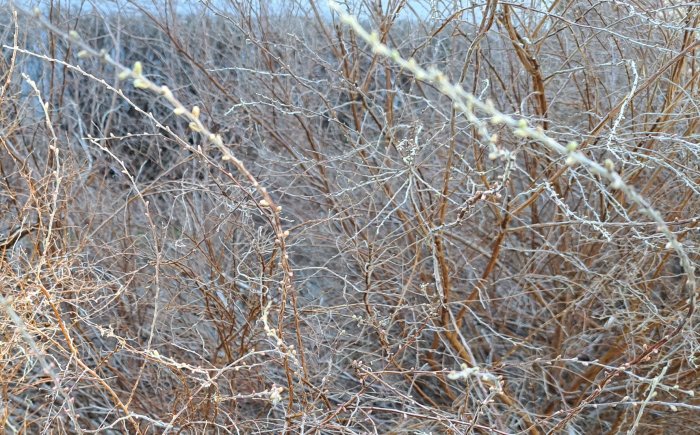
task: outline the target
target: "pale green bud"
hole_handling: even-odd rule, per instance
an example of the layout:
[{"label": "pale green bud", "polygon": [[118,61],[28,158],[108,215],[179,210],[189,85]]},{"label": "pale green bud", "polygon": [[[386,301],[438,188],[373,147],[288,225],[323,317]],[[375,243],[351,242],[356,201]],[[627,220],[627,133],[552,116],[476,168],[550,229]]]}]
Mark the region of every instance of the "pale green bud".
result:
[{"label": "pale green bud", "polygon": [[136,78],[134,81],[134,87],[138,89],[145,89],[149,87],[148,82],[145,80],[141,78]]},{"label": "pale green bud", "polygon": [[141,62],[138,61],[134,63],[132,70],[133,74],[137,77],[138,77],[142,75],[142,66]]}]

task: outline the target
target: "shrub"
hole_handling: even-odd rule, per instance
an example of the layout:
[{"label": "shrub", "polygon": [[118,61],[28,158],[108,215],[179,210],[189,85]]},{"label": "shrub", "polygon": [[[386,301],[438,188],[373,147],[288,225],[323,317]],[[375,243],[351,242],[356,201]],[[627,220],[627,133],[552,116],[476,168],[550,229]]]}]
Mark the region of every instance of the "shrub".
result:
[{"label": "shrub", "polygon": [[4,429],[11,432],[198,433],[628,433],[690,432],[697,423],[697,316],[694,312],[697,209],[696,7],[647,2],[644,14],[633,2],[589,4],[575,0],[545,4],[441,2],[335,3],[288,1],[275,3],[247,1],[158,9],[137,2],[114,9],[52,8],[30,12],[14,4],[0,20],[3,48],[0,106],[2,193],[2,294],[0,362]]}]

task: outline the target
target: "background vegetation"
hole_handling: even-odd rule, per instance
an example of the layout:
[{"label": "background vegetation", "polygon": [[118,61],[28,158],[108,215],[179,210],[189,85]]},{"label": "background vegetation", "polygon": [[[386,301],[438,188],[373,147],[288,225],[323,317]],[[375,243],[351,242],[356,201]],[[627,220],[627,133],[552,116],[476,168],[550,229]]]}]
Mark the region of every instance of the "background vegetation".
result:
[{"label": "background vegetation", "polygon": [[[700,424],[698,321],[694,306],[700,200],[698,6],[677,1],[356,1],[340,5],[376,34],[366,42],[322,0],[265,2],[229,0],[217,2],[57,2],[4,4],[0,16],[0,280],[0,420],[6,433],[528,433],[695,433]],[[417,66],[438,68],[447,80],[494,108],[466,114],[438,83],[381,54],[380,41]],[[569,148],[570,155],[558,153],[535,137],[542,134]],[[607,173],[578,162],[578,156],[600,163]],[[526,123],[519,130],[493,114]],[[630,200],[629,192],[641,194],[649,207]],[[653,207],[666,225],[654,222]],[[612,185],[604,174],[620,175]]]}]

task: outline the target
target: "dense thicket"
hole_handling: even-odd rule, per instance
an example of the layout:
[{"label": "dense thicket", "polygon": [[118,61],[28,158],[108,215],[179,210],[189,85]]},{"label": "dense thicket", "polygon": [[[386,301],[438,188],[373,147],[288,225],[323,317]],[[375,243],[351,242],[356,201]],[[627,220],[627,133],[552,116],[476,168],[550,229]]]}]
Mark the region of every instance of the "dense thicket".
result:
[{"label": "dense thicket", "polygon": [[[700,424],[698,322],[688,278],[676,252],[647,212],[598,174],[503,124],[489,122],[489,139],[435,86],[376,53],[321,2],[285,0],[272,5],[242,0],[209,5],[135,2],[70,8],[53,1],[37,16],[8,8],[0,15],[0,232],[0,303],[0,422],[7,433],[611,433],[693,433]],[[700,204],[698,6],[665,1],[617,2],[562,1],[498,2],[387,0],[346,5],[379,40],[420,65],[439,68],[451,82],[563,144],[575,141],[584,155],[613,169],[658,211],[691,260],[697,261]],[[130,67],[141,61],[144,78],[163,86],[224,143],[224,151],[165,98],[122,76],[114,62]],[[512,159],[492,154],[490,145],[512,153]]]}]

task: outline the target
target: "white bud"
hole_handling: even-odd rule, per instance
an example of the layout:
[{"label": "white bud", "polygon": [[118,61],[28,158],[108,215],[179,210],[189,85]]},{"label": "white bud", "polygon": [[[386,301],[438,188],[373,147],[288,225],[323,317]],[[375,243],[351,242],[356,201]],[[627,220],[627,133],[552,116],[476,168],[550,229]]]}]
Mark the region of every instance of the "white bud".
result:
[{"label": "white bud", "polygon": [[162,85],[160,89],[161,96],[162,95],[167,96],[171,96],[172,94],[168,86],[164,85]]}]

